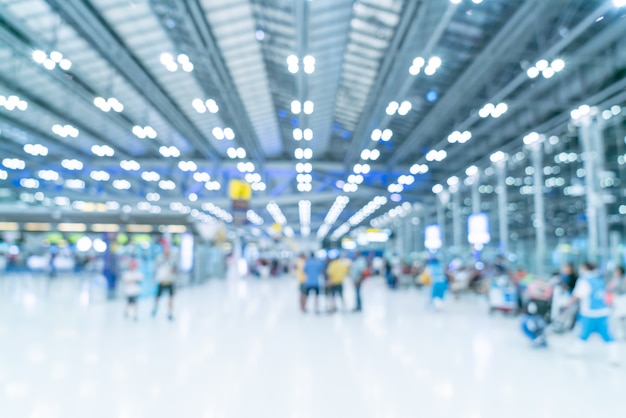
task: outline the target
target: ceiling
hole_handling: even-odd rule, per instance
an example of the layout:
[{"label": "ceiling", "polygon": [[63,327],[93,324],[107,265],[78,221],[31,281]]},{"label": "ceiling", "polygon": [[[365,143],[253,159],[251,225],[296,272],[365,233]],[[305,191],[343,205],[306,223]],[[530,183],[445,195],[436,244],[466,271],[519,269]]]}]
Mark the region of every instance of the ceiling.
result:
[{"label": "ceiling", "polygon": [[[581,152],[570,122],[570,111],[582,104],[607,108],[626,105],[626,8],[616,6],[619,0],[453,0],[0,0],[0,95],[6,99],[0,109],[0,217],[5,220],[19,219],[27,208],[65,219],[76,218],[85,202],[108,202],[107,214],[125,221],[149,218],[170,222],[201,223],[232,220],[229,183],[237,178],[252,183],[251,218],[268,225],[276,221],[275,201],[289,226],[298,233],[337,237],[404,202],[420,203],[426,217],[434,214],[433,186],[456,176],[463,179],[468,166],[477,165],[484,186],[494,183],[489,156],[498,149],[518,157],[509,162],[513,231],[522,236],[529,229],[520,215],[532,214],[532,202],[523,190],[527,158],[521,138],[533,130],[563,139],[547,148],[547,160],[562,152]],[[558,220],[561,212],[577,215],[564,192],[571,179],[565,185],[555,181],[552,210]],[[561,71],[531,78],[533,65],[544,59]],[[497,116],[480,117],[486,103],[506,103]],[[623,132],[624,112],[614,115],[616,136]],[[453,131],[468,132],[460,141],[450,142]],[[482,209],[491,210],[495,203],[485,196]],[[466,213],[472,202],[463,200]]]}]

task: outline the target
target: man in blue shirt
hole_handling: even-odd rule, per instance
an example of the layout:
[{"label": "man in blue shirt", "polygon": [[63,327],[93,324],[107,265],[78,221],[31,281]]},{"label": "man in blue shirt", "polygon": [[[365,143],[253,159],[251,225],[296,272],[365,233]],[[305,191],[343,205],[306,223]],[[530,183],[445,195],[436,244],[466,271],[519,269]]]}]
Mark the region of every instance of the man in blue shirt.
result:
[{"label": "man in blue shirt", "polygon": [[305,280],[304,287],[304,293],[306,297],[303,300],[303,304],[302,308],[303,312],[306,312],[306,298],[311,292],[315,294],[315,311],[319,313],[319,306],[318,302],[319,296],[321,279],[326,267],[324,261],[316,258],[312,252],[307,258],[304,265]]},{"label": "man in blue shirt", "polygon": [[[589,263],[584,263],[581,267],[580,271],[581,275],[577,282],[573,292],[573,302],[580,301],[580,318],[581,330],[580,339],[582,342],[587,341],[592,334],[597,333],[607,344],[609,348],[609,359],[611,363],[615,364],[619,362],[619,350],[609,330],[609,319],[610,309],[606,302],[606,286],[604,280],[593,264]],[[582,345],[579,345],[577,352],[582,351]]]}]

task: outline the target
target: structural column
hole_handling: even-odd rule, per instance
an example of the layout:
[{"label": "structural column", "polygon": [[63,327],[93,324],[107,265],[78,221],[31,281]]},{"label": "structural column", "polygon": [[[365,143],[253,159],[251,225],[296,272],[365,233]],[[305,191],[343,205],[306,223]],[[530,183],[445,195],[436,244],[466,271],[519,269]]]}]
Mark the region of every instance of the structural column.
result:
[{"label": "structural column", "polygon": [[455,255],[459,255],[461,251],[462,245],[462,225],[461,202],[461,194],[459,190],[458,179],[455,178],[457,180],[450,185],[450,191],[452,198],[452,213],[453,219],[452,223],[453,235],[453,242],[452,253]]},{"label": "structural column", "polygon": [[500,253],[506,255],[509,250],[508,245],[509,238],[508,217],[508,197],[506,183],[506,161],[502,161],[496,165],[497,175],[497,188],[498,202],[499,218]]},{"label": "structural column", "polygon": [[437,194],[437,198],[438,202],[437,207],[437,222],[441,230],[442,245],[442,249],[446,249],[447,242],[446,235],[446,207],[449,202],[450,198],[450,194],[447,190],[443,190]]},{"label": "structural column", "polygon": [[543,191],[544,187],[543,172],[543,145],[544,137],[534,132],[524,137],[524,142],[531,151],[531,157],[534,174],[533,173],[534,197],[534,210],[535,212],[534,225],[536,236],[536,273],[539,275],[545,275],[545,257],[547,249],[546,240],[546,231],[545,214],[544,195]]},{"label": "structural column", "polygon": [[600,264],[601,268],[606,268],[609,258],[609,246],[608,223],[604,194],[600,184],[604,169],[605,152],[603,134],[601,123],[592,113],[588,106],[580,106],[579,115],[574,121],[579,125],[581,142],[583,150],[583,163],[585,171],[585,180],[587,207],[588,241],[588,259]]}]

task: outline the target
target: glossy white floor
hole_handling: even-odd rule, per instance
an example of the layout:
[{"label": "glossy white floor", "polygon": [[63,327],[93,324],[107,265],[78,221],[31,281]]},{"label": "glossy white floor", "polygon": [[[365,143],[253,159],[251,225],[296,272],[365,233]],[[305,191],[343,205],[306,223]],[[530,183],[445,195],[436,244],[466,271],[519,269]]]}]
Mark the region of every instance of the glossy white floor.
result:
[{"label": "glossy white floor", "polygon": [[139,322],[130,322],[121,317],[122,302],[88,301],[75,282],[61,280],[46,289],[36,282],[0,282],[0,416],[8,418],[81,417],[125,418],[198,417],[203,418],[412,417],[497,418],[624,417],[625,367],[613,368],[606,363],[604,347],[598,340],[591,341],[584,358],[571,358],[565,354],[574,336],[552,337],[549,350],[532,350],[519,331],[518,319],[497,315],[489,317],[483,300],[469,296],[458,301],[449,300],[444,313],[426,311],[424,296],[415,290],[389,291],[375,279],[366,284],[364,314],[302,315],[296,308],[296,285],[291,281],[217,281],[178,292],[175,322],[166,321],[164,304],[157,318],[150,318],[151,301],[142,299]]}]

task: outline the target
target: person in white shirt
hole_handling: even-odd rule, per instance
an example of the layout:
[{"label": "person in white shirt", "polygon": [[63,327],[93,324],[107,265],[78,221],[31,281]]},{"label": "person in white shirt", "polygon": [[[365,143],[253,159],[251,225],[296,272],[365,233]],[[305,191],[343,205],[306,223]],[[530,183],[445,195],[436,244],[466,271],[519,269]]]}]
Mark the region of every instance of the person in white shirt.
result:
[{"label": "person in white shirt", "polygon": [[[599,335],[607,344],[609,348],[609,359],[611,363],[616,364],[619,362],[619,350],[609,329],[609,321],[610,309],[606,301],[606,285],[602,277],[593,264],[589,263],[584,263],[580,270],[581,276],[577,282],[573,292],[573,303],[577,301],[580,303],[580,322],[581,326],[580,341],[585,342],[594,333]],[[583,348],[580,342],[574,354],[579,354]]]},{"label": "person in white shirt", "polygon": [[155,276],[157,283],[157,290],[152,316],[156,316],[159,299],[164,292],[168,292],[169,295],[168,300],[168,319],[173,321],[173,309],[174,289],[176,273],[176,267],[170,258],[169,251],[165,251],[163,255],[157,262],[156,272]]},{"label": "person in white shirt", "polygon": [[138,317],[137,308],[137,299],[141,292],[141,283],[144,279],[144,275],[137,269],[137,260],[130,260],[129,269],[123,273],[121,278],[123,285],[125,294],[127,299],[127,303],[125,309],[124,317],[131,317],[136,321]]}]

